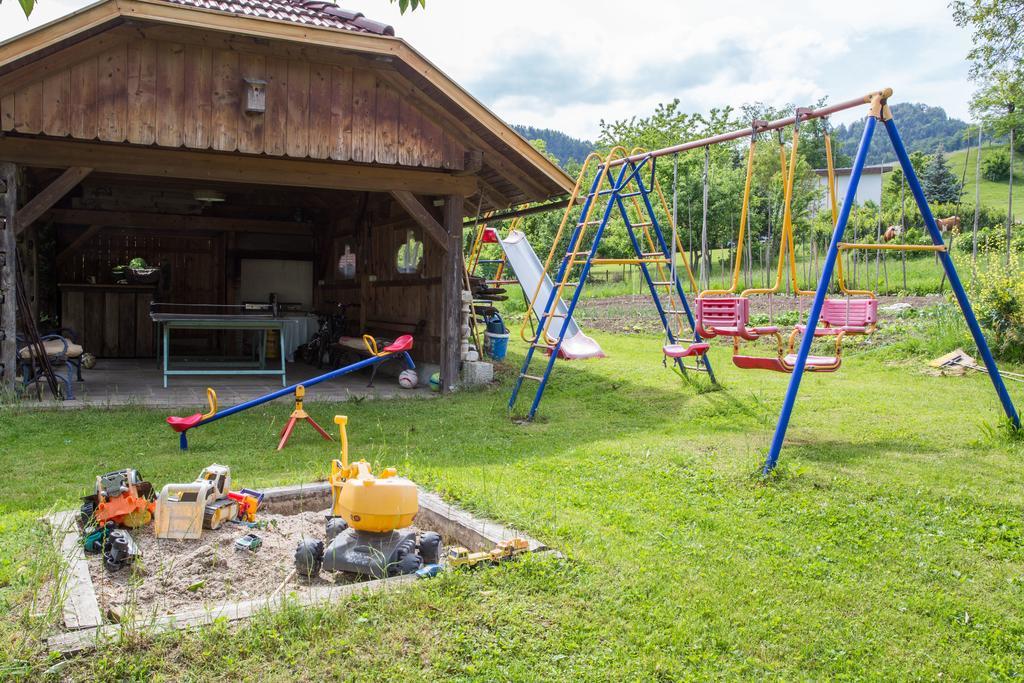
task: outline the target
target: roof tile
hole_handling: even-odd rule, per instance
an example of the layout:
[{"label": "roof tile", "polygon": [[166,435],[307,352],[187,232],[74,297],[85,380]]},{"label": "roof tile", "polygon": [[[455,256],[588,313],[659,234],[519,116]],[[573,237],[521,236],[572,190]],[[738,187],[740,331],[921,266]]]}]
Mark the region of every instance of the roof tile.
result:
[{"label": "roof tile", "polygon": [[270,19],[320,27],[347,30],[378,35],[394,36],[394,30],[392,26],[366,18],[362,13],[346,10],[324,0],[165,0],[175,4],[248,16]]}]

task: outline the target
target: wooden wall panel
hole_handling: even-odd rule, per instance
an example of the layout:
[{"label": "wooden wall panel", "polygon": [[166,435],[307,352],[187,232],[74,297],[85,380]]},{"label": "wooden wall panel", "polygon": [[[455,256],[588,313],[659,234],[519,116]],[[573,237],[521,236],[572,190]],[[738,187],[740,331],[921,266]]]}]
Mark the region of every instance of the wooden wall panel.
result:
[{"label": "wooden wall panel", "polygon": [[183,144],[187,147],[195,149],[207,149],[211,144],[212,116],[212,78],[213,60],[211,48],[190,45],[185,47],[183,66],[184,72],[184,111],[188,113],[183,123]]},{"label": "wooden wall panel", "polygon": [[43,123],[42,132],[47,135],[62,137],[70,135],[70,94],[71,86],[70,71],[66,70],[47,77],[43,83]]},{"label": "wooden wall panel", "polygon": [[127,120],[127,82],[126,78],[127,62],[127,46],[123,44],[114,47],[98,55],[97,94],[98,124],[97,136],[101,141],[120,142],[126,140]]},{"label": "wooden wall panel", "polygon": [[307,156],[309,149],[309,106],[310,84],[310,66],[307,62],[296,60],[288,60],[288,71],[286,146],[285,152],[288,156],[300,158]]},{"label": "wooden wall panel", "polygon": [[169,147],[178,147],[183,144],[184,114],[183,110],[185,87],[184,67],[185,63],[185,47],[179,44],[169,43],[160,43],[157,50],[157,92],[156,137],[157,144]]},{"label": "wooden wall panel", "polygon": [[238,134],[239,120],[242,112],[240,96],[241,90],[241,79],[239,71],[239,56],[237,52],[226,50],[215,50],[213,56],[212,136],[212,148],[221,151],[236,151],[238,144]]},{"label": "wooden wall panel", "polygon": [[332,145],[334,137],[331,130],[332,110],[332,71],[329,65],[313,63],[310,68],[309,76],[308,122],[309,140],[308,156],[318,159],[326,159],[330,157]]},{"label": "wooden wall panel", "polygon": [[[262,153],[265,147],[265,114],[244,114],[240,116],[238,131],[238,151],[255,154]],[[240,54],[239,59],[239,65],[241,80],[243,86],[240,96],[241,102],[239,106],[243,109],[247,95],[248,87],[246,81],[267,80],[267,69],[265,56],[250,54]]]},{"label": "wooden wall panel", "polygon": [[372,72],[360,70],[353,70],[352,131],[352,145],[351,160],[361,162],[373,162],[376,133],[376,95],[377,79]]},{"label": "wooden wall panel", "polygon": [[398,160],[398,128],[400,112],[399,98],[398,93],[385,83],[379,83],[377,90],[375,161],[384,164],[396,164]]},{"label": "wooden wall panel", "polygon": [[[0,91],[0,130],[90,140],[221,151],[458,170],[464,167],[464,149],[454,136],[447,136],[439,125],[371,67],[342,66],[279,56],[269,49],[265,54],[181,43],[139,37],[108,48],[62,70],[57,69],[14,90]],[[266,111],[262,114],[246,114],[246,79],[266,80]]]},{"label": "wooden wall panel", "polygon": [[38,133],[42,131],[43,109],[43,91],[42,82],[40,81],[28,85],[15,93],[14,130],[21,133]]},{"label": "wooden wall panel", "polygon": [[133,41],[127,45],[126,67],[127,71],[126,85],[127,89],[127,138],[130,143],[147,145],[152,144],[156,141],[155,119],[156,115],[156,43],[144,41]]},{"label": "wooden wall panel", "polygon": [[284,156],[286,149],[286,134],[288,114],[288,60],[278,57],[267,57],[267,110],[264,116],[266,120],[265,127],[265,153],[274,156]]},{"label": "wooden wall panel", "polygon": [[346,67],[332,67],[331,127],[333,135],[330,158],[341,161],[347,161],[351,159],[353,81],[353,69]]}]

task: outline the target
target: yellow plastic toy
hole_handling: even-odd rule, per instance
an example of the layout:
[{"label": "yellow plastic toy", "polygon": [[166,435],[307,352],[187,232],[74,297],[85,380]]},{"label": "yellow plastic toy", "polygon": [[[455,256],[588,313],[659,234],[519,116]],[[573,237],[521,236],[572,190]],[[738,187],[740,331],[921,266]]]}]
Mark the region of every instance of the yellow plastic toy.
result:
[{"label": "yellow plastic toy", "polygon": [[418,490],[413,482],[398,476],[395,468],[385,468],[378,477],[372,474],[369,463],[363,460],[356,461],[350,465],[348,461],[347,416],[337,415],[334,420],[339,427],[341,443],[341,460],[333,459],[329,481],[332,493],[332,514],[343,518],[350,527],[357,530],[381,533],[410,526],[418,510]]}]

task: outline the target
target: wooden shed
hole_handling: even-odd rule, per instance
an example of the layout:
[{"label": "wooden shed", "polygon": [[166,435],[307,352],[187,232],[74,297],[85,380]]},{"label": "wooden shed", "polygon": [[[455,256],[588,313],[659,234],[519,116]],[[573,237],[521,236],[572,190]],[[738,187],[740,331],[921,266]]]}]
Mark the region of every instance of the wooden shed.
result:
[{"label": "wooden shed", "polygon": [[[294,311],[331,311],[346,303],[353,333],[391,334],[416,329],[415,359],[440,365],[444,386],[454,386],[458,377],[463,218],[564,195],[573,183],[562,171],[385,25],[317,0],[105,0],[0,45],[0,185],[4,228],[0,242],[0,358],[4,385],[14,381],[16,345],[15,273],[21,267],[30,304],[41,327],[74,327],[87,350],[101,358],[154,357],[157,343],[148,313],[150,302],[226,306],[265,300],[269,294]],[[161,271],[157,282],[123,283],[112,269],[140,257]],[[215,346],[234,343],[199,334],[184,341]]]}]

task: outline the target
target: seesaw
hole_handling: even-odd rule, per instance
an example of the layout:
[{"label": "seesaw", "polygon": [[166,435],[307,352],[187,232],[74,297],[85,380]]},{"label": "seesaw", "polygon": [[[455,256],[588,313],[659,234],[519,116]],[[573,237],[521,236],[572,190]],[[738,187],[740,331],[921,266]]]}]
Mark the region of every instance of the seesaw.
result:
[{"label": "seesaw", "polygon": [[[407,368],[411,370],[416,369],[409,352],[413,346],[413,337],[409,335],[400,336],[395,341],[378,351],[376,341],[367,334],[364,339],[371,356],[365,359],[250,400],[223,410],[219,410],[216,392],[211,388],[207,388],[207,399],[209,410],[205,413],[197,413],[187,417],[169,416],[166,421],[174,431],[179,433],[181,450],[188,450],[188,431],[288,395],[304,394],[304,389],[319,383],[358,371],[364,368],[375,366],[397,357],[403,358]],[[286,439],[282,439],[278,450],[282,447]]]}]

